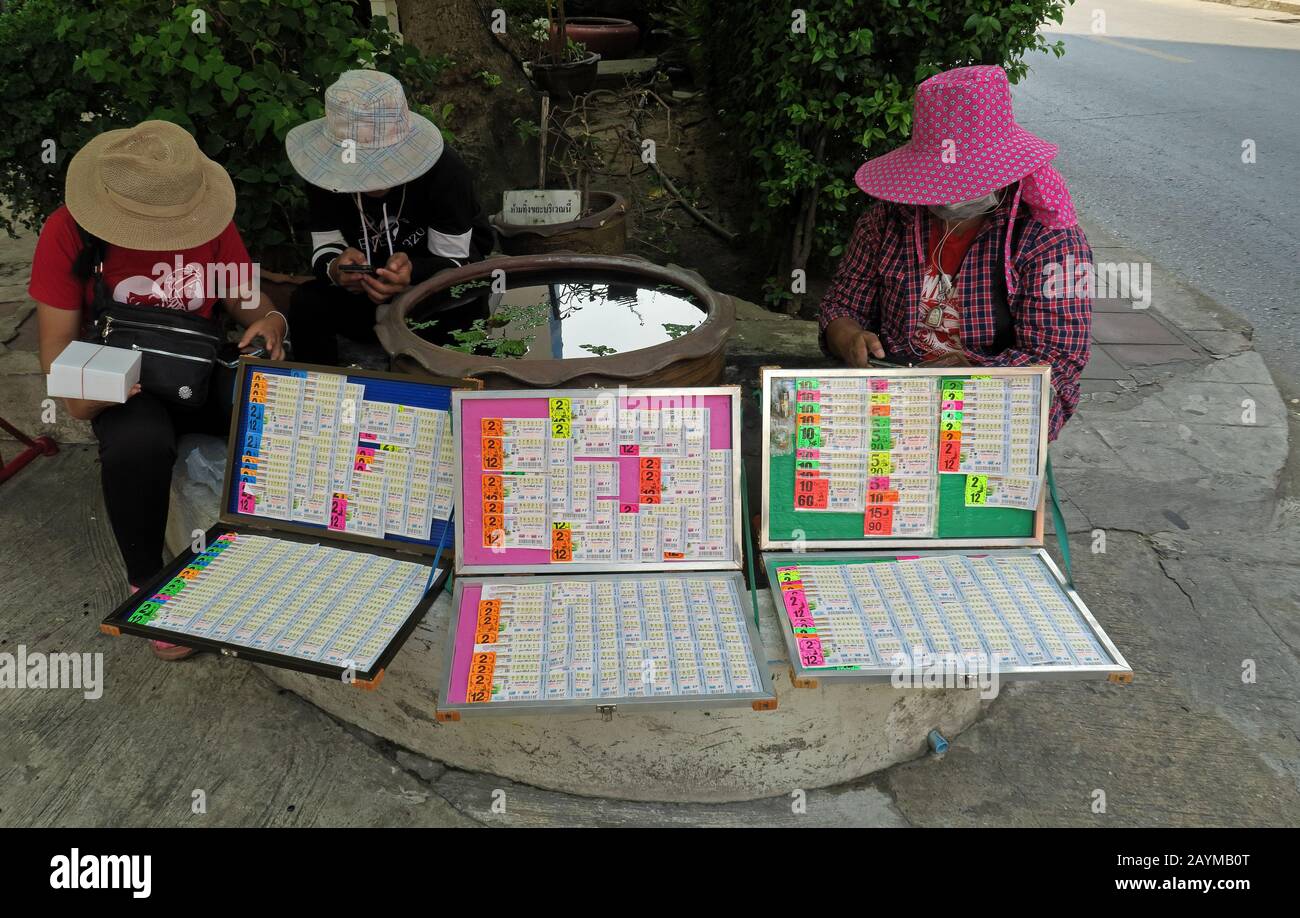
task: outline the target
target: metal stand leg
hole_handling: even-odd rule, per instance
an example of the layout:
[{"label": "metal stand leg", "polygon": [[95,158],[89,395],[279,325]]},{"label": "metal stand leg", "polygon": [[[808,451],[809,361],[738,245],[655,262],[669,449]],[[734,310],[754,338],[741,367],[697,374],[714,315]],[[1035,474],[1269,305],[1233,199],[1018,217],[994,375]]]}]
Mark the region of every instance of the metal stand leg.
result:
[{"label": "metal stand leg", "polygon": [[52,456],[59,451],[58,444],[49,436],[42,436],[32,439],[24,434],[0,416],[0,427],[27,447],[7,463],[0,463],[0,483],[6,481],[39,455]]}]

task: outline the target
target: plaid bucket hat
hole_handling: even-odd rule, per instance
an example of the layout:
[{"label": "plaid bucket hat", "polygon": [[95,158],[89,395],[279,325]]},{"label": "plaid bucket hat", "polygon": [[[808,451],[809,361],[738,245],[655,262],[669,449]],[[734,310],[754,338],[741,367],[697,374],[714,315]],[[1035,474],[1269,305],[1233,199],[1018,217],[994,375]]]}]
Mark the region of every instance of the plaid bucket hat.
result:
[{"label": "plaid bucket hat", "polygon": [[445,145],[439,129],[425,117],[410,111],[402,84],[390,75],[370,70],[345,71],[325,92],[325,116],[290,129],[285,141],[287,155],[294,168],[306,181],[330,191],[351,193],[382,190],[403,184],[421,176],[437,162]]}]

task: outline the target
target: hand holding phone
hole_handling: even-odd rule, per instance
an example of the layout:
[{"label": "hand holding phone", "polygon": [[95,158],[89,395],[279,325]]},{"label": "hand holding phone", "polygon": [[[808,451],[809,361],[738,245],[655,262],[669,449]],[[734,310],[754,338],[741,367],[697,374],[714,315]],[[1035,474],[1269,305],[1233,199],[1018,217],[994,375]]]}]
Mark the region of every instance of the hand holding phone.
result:
[{"label": "hand holding phone", "polygon": [[363,292],[362,278],[368,275],[372,276],[375,268],[368,263],[368,257],[356,248],[348,247],[334,260],[329,269],[331,280],[336,284],[356,293]]}]

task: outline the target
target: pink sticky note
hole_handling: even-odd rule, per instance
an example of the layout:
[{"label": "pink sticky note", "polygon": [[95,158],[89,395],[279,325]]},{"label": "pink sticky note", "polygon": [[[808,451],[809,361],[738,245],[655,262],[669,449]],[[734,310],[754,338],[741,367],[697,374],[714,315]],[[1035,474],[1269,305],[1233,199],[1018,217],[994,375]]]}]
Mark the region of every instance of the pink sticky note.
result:
[{"label": "pink sticky note", "polygon": [[801,664],[806,667],[826,665],[819,638],[813,637],[800,637],[797,642]]},{"label": "pink sticky note", "polygon": [[339,497],[337,496],[332,499],[328,528],[332,530],[343,531],[346,526],[346,519],[347,501],[346,497]]},{"label": "pink sticky note", "polygon": [[239,487],[237,508],[239,513],[246,514],[251,514],[255,513],[256,507],[256,500],[254,496],[246,492],[241,481]]}]

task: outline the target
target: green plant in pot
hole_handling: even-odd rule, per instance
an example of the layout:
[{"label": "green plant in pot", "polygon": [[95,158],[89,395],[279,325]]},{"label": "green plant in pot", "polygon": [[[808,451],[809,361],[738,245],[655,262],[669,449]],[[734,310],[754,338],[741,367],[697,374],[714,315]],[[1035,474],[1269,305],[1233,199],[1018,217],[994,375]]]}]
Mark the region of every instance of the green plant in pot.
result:
[{"label": "green plant in pot", "polygon": [[547,18],[535,20],[533,37],[538,43],[538,52],[531,66],[533,78],[538,87],[560,98],[569,98],[589,92],[595,86],[599,55],[587,51],[584,45],[569,39],[563,0],[546,0]]}]

